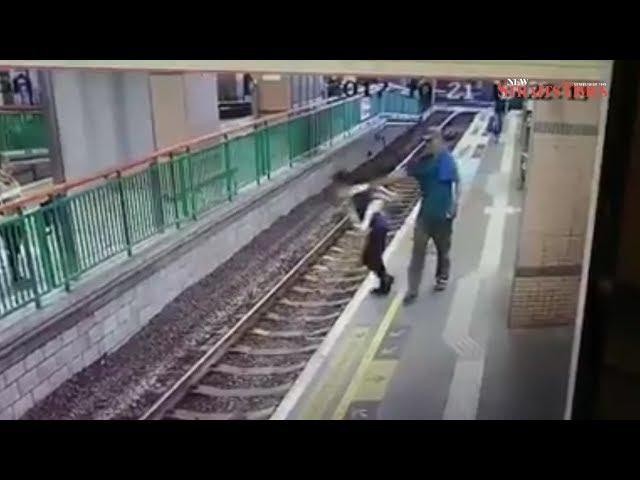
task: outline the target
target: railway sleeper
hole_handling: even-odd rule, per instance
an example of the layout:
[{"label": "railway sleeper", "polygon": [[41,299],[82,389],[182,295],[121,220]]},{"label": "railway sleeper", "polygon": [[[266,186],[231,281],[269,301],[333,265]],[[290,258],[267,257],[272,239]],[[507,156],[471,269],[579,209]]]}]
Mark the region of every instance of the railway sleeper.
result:
[{"label": "railway sleeper", "polygon": [[212,371],[220,373],[238,376],[272,375],[294,373],[300,371],[306,367],[306,361],[298,364],[283,366],[255,367],[241,367],[223,363],[218,365],[211,369]]},{"label": "railway sleeper", "polygon": [[315,283],[340,283],[361,282],[365,279],[368,273],[362,273],[364,274],[353,276],[342,276],[326,277],[324,278],[311,275],[305,275],[303,278],[307,281]]},{"label": "railway sleeper", "polygon": [[323,265],[314,265],[311,270],[319,270],[325,272],[334,272],[349,273],[362,272],[367,270],[364,266],[360,265],[356,267],[345,267],[331,266],[331,267]]},{"label": "railway sleeper", "polygon": [[269,320],[276,321],[290,322],[296,320],[294,321],[309,323],[318,322],[322,322],[331,321],[336,319],[340,316],[341,312],[340,311],[325,315],[309,315],[297,316],[293,319],[289,316],[284,316],[274,312],[269,312],[265,314],[265,318]]},{"label": "railway sleeper", "polygon": [[182,420],[263,420],[267,420],[275,412],[276,406],[263,409],[246,412],[209,413],[181,409],[177,409],[169,413],[166,417],[167,419]]},{"label": "railway sleeper", "polygon": [[281,396],[287,393],[293,384],[293,382],[290,382],[276,386],[264,388],[248,388],[228,389],[220,388],[208,385],[198,385],[193,388],[192,392],[198,394],[210,397],[236,397],[241,398],[269,396]]},{"label": "railway sleeper", "polygon": [[355,292],[358,288],[357,284],[356,286],[353,286],[340,289],[324,289],[320,286],[313,288],[298,286],[293,287],[292,291],[303,294],[317,294],[334,295],[347,293],[351,293]]},{"label": "railway sleeper", "polygon": [[255,328],[250,331],[251,334],[259,336],[274,338],[298,338],[315,337],[326,334],[330,329],[330,327],[324,328],[310,331],[304,330],[270,330],[259,328]]},{"label": "railway sleeper", "polygon": [[342,299],[325,301],[297,301],[286,298],[281,299],[278,303],[291,307],[296,308],[315,308],[338,307],[343,306],[351,301],[351,297],[347,297]]},{"label": "railway sleeper", "polygon": [[345,264],[352,264],[355,266],[359,266],[359,258],[352,256],[337,257],[329,255],[324,255],[321,259],[328,262],[332,263]]},{"label": "railway sleeper", "polygon": [[320,342],[308,346],[293,348],[282,348],[260,349],[243,345],[237,345],[228,350],[233,353],[237,353],[249,355],[262,356],[292,355],[307,353],[312,353],[320,347]]}]

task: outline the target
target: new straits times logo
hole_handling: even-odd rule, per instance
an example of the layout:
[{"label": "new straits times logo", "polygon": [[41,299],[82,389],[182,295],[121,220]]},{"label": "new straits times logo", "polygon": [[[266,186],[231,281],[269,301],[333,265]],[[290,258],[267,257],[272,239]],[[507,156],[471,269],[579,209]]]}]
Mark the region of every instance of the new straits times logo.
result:
[{"label": "new straits times logo", "polygon": [[513,98],[523,98],[535,100],[551,100],[555,99],[582,100],[587,100],[591,98],[605,97],[609,94],[605,83],[595,82],[573,82],[565,81],[560,84],[539,84],[530,82],[525,78],[510,78],[497,84],[499,97],[504,99]]}]

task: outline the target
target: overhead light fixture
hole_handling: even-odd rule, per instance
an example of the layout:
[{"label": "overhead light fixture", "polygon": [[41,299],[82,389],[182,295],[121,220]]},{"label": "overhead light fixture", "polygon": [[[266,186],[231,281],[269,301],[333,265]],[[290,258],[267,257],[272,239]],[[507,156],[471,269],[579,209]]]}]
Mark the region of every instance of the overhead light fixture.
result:
[{"label": "overhead light fixture", "polygon": [[264,74],[266,75],[262,75],[262,80],[267,81],[280,81],[281,79],[281,75],[277,74]]}]

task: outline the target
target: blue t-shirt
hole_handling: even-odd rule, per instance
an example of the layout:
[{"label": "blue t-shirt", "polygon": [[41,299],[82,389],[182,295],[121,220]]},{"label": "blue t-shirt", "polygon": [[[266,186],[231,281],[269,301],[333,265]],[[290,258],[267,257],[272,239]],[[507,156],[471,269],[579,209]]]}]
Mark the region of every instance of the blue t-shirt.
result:
[{"label": "blue t-shirt", "polygon": [[418,181],[422,194],[422,201],[420,215],[424,221],[447,219],[452,207],[453,198],[452,189],[452,183],[459,181],[459,177],[457,167],[453,158],[449,152],[443,151],[436,155],[424,156],[408,167],[407,173]]}]

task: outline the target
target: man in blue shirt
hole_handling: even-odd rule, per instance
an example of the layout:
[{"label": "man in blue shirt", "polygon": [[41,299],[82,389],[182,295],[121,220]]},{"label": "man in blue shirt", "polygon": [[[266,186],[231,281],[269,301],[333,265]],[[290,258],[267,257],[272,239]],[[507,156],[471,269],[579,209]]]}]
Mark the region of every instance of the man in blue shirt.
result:
[{"label": "man in blue shirt", "polygon": [[[446,147],[440,131],[436,130],[425,137],[425,146],[413,162],[406,166],[404,174],[415,178],[419,184],[422,194],[421,208],[415,224],[412,255],[408,273],[408,290],[404,300],[405,305],[412,303],[417,296],[423,273],[428,242],[433,239],[437,252],[436,282],[435,291],[443,291],[447,286],[450,270],[450,261],[449,254],[451,246],[452,224],[457,215],[459,192],[459,175],[455,161]],[[380,181],[381,185],[393,183],[400,176],[394,175]]]}]

